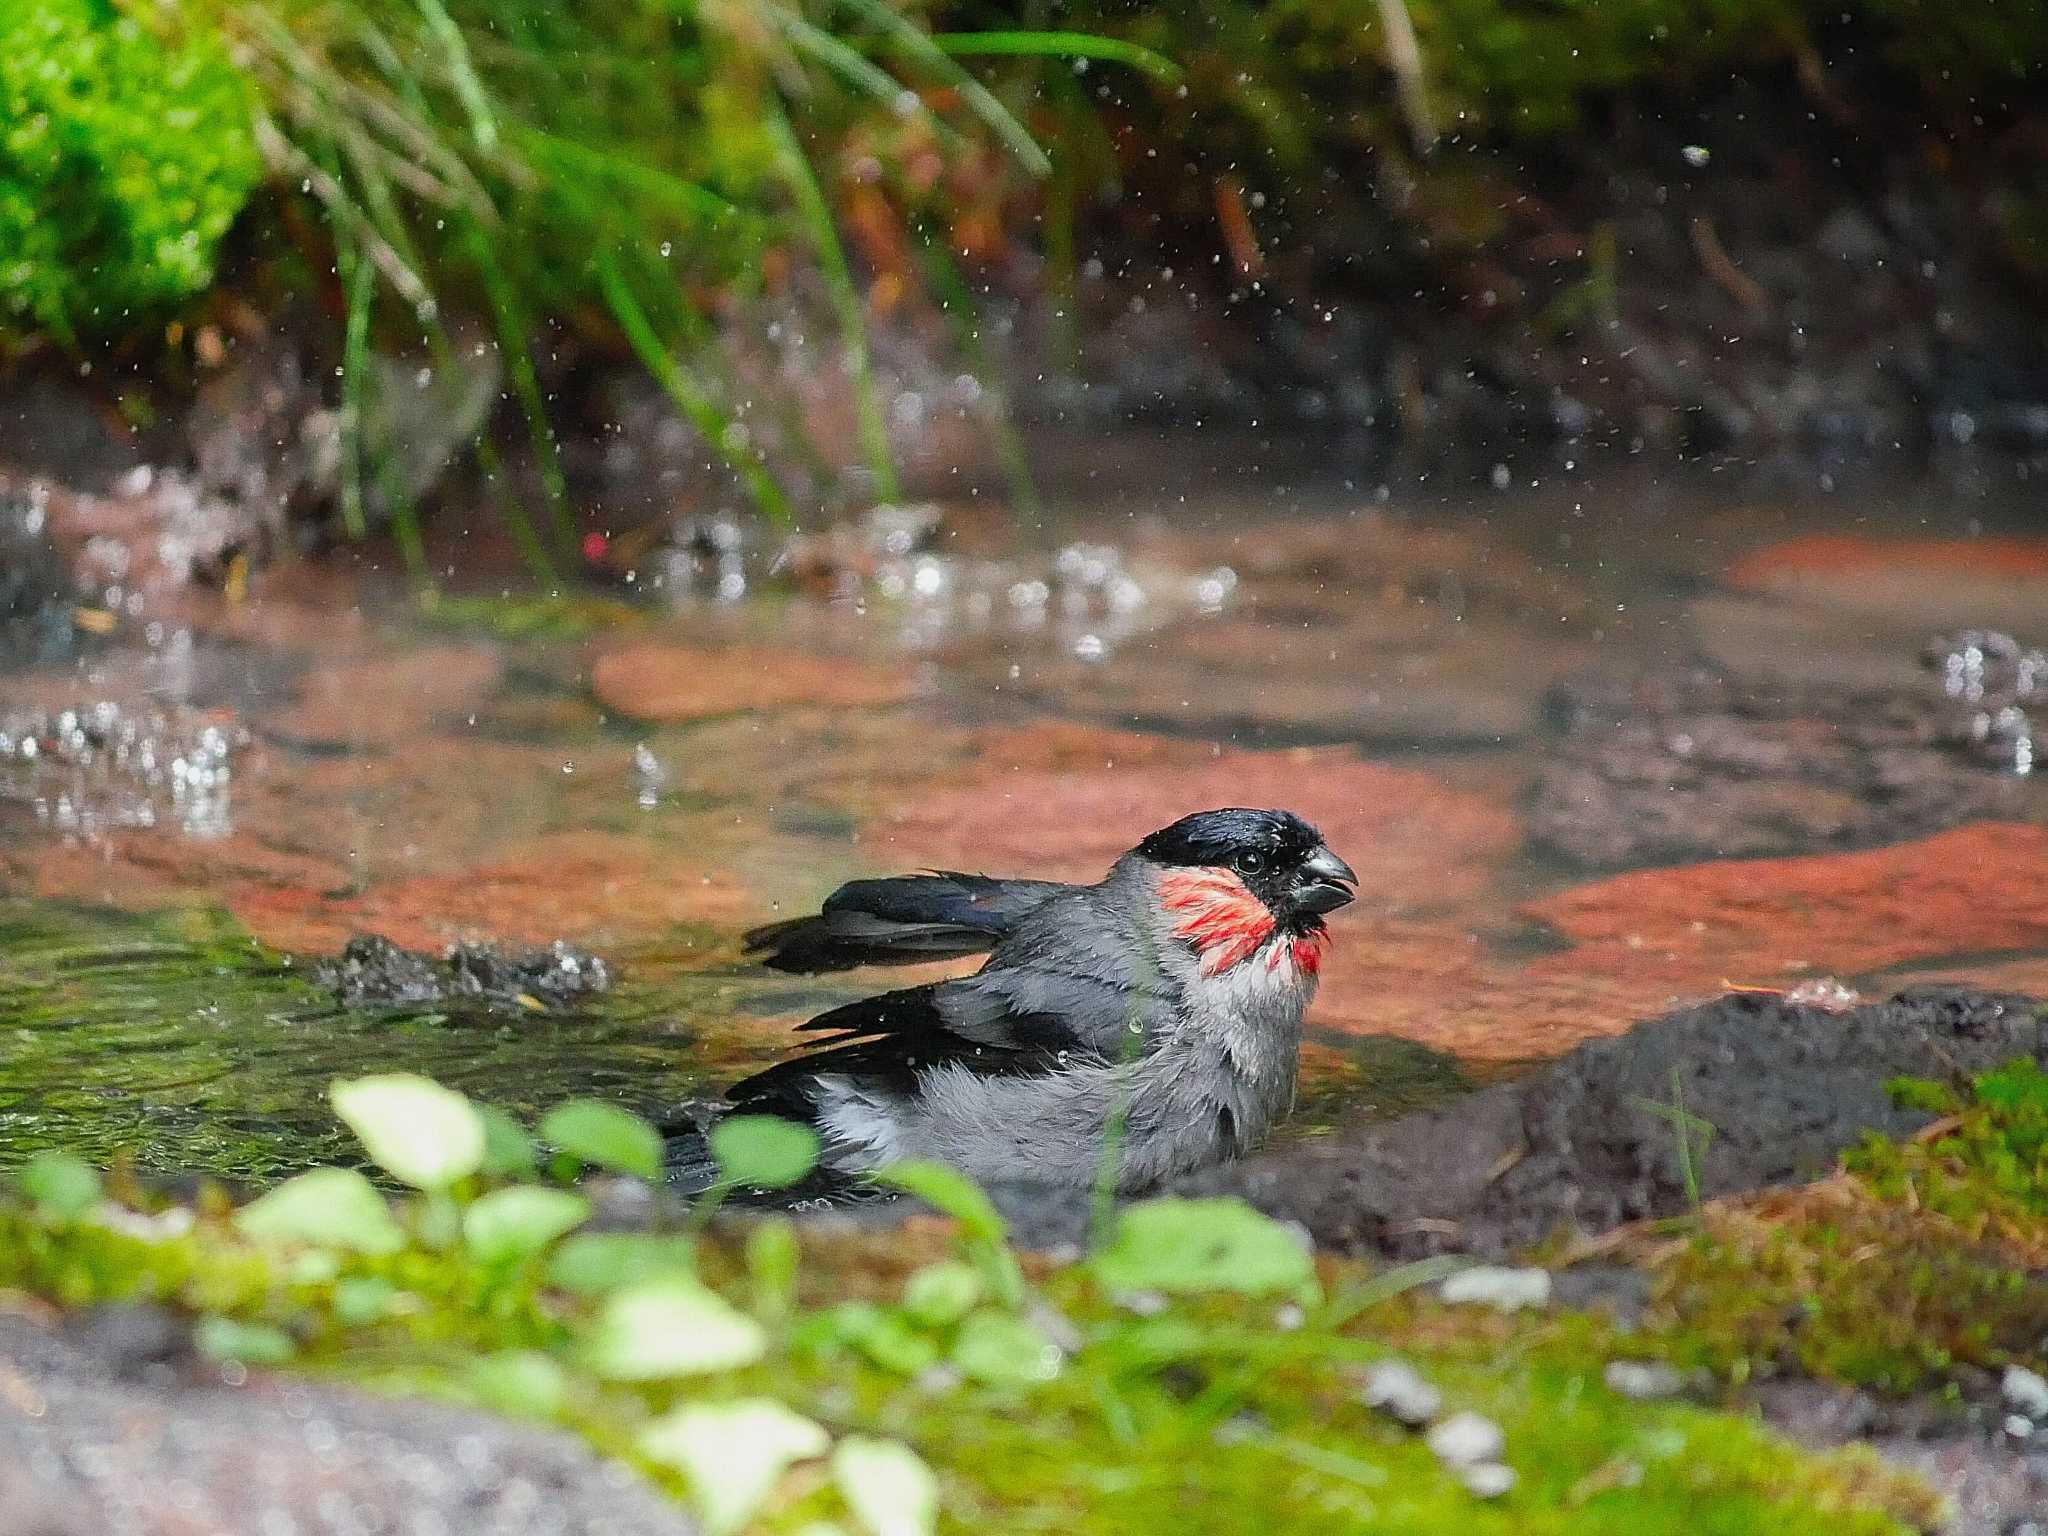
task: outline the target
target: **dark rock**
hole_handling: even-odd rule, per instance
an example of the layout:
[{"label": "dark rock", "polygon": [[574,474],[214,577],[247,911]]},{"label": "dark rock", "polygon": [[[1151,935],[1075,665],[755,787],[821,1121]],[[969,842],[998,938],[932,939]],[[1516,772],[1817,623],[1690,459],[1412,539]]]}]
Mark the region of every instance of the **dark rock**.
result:
[{"label": "dark rock", "polygon": [[[1594,1235],[1635,1220],[1679,1214],[1693,1201],[1815,1178],[1868,1129],[1893,1138],[1915,1131],[1928,1117],[1895,1106],[1884,1085],[1896,1075],[1954,1079],[2024,1055],[2048,1061],[2040,1008],[2032,998],[1923,986],[1884,1002],[1838,1012],[1740,993],[1640,1024],[1623,1037],[1586,1043],[1532,1078],[1491,1087],[1443,1108],[1273,1151],[1186,1182],[1189,1191],[1239,1194],[1278,1217],[1299,1221],[1325,1246],[1407,1257],[1448,1250],[1503,1257],[1558,1233]],[[1679,1159],[1679,1115],[1692,1127],[1713,1126],[1710,1143],[1697,1129],[1691,1146],[1697,1189],[1689,1189]]]},{"label": "dark rock", "polygon": [[469,1001],[504,1006],[523,1006],[522,998],[560,1007],[607,990],[612,980],[610,966],[601,958],[559,940],[545,948],[530,949],[466,943],[453,946],[442,960],[403,948],[377,935],[362,935],[350,940],[339,957],[320,962],[315,975],[347,1007],[422,1007]]},{"label": "dark rock", "polygon": [[321,962],[315,972],[320,984],[334,990],[345,1007],[429,1006],[447,996],[449,981],[444,969],[428,956],[404,949],[381,936],[365,935],[350,939],[339,957]]},{"label": "dark rock", "polygon": [[[470,1410],[368,1394],[227,1367],[141,1380],[109,1372],[103,1350],[16,1316],[0,1314],[0,1360],[6,1363],[10,1406],[0,1426],[0,1536],[85,1536],[114,1531],[163,1536],[192,1531],[487,1530],[510,1536],[689,1536],[694,1524],[650,1486],[565,1433],[510,1424]],[[133,1316],[107,1326],[119,1334],[138,1326]]]}]

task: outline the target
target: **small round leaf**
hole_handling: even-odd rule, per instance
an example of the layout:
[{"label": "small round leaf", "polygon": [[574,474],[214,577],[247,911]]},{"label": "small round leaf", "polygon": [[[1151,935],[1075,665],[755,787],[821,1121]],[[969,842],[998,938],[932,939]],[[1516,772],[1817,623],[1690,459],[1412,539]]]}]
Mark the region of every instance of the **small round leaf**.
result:
[{"label": "small round leaf", "polygon": [[1110,1243],[1090,1261],[1097,1280],[1113,1291],[1311,1295],[1317,1290],[1313,1256],[1296,1232],[1237,1200],[1164,1198],[1131,1205],[1120,1214]]},{"label": "small round leaf", "polygon": [[544,1141],[580,1161],[652,1181],[659,1181],[663,1169],[662,1140],[658,1131],[644,1119],[616,1105],[597,1100],[571,1100],[551,1110],[540,1123],[539,1134]]},{"label": "small round leaf", "polygon": [[651,1459],[678,1468],[688,1477],[694,1502],[708,1536],[729,1536],[745,1527],[792,1463],[822,1456],[830,1446],[829,1436],[821,1426],[771,1399],[755,1398],[719,1403],[701,1403],[682,1407],[649,1425],[639,1437],[639,1450]]},{"label": "small round leaf", "polygon": [[875,1536],[930,1536],[935,1529],[938,1509],[938,1484],[926,1462],[907,1446],[897,1441],[851,1436],[840,1442],[832,1457],[833,1478],[855,1517]]},{"label": "small round leaf", "polygon": [[402,1247],[405,1239],[384,1198],[363,1174],[351,1169],[318,1168],[286,1181],[236,1212],[233,1225],[245,1236],[265,1242],[296,1243],[345,1249],[368,1254],[388,1254]]},{"label": "small round leaf", "polygon": [[598,1296],[659,1275],[677,1275],[687,1278],[694,1274],[694,1250],[687,1237],[639,1233],[581,1233],[569,1238],[550,1257],[543,1276],[547,1285],[583,1296]]},{"label": "small round leaf", "polygon": [[74,1154],[60,1151],[46,1151],[35,1154],[16,1175],[19,1188],[44,1216],[58,1220],[70,1220],[81,1216],[99,1201],[103,1189],[99,1173]]},{"label": "small round leaf", "polygon": [[984,1311],[968,1317],[962,1324],[953,1349],[952,1362],[965,1376],[995,1388],[1019,1388],[1040,1384],[1057,1377],[1063,1362],[1062,1350],[1035,1326],[1016,1315],[1000,1311]]},{"label": "small round leaf", "polygon": [[468,1099],[425,1078],[410,1074],[388,1074],[334,1082],[329,1092],[336,1113],[356,1135],[373,1161],[399,1180],[422,1190],[439,1191],[476,1172],[482,1163],[486,1136],[482,1119]]},{"label": "small round leaf", "polygon": [[709,1145],[724,1178],[731,1183],[765,1189],[784,1189],[797,1183],[817,1165],[820,1145],[816,1132],[806,1126],[773,1115],[738,1115],[722,1120],[709,1131]]},{"label": "small round leaf", "polygon": [[972,1266],[959,1261],[945,1261],[925,1267],[913,1274],[906,1285],[903,1302],[904,1310],[920,1323],[933,1327],[943,1327],[961,1321],[981,1299],[985,1288],[982,1274]]},{"label": "small round leaf", "polygon": [[484,1194],[464,1210],[462,1218],[464,1241],[471,1255],[485,1265],[511,1264],[536,1254],[589,1218],[591,1203],[582,1196],[569,1191],[532,1186],[512,1186]]},{"label": "small round leaf", "polygon": [[614,1380],[645,1380],[721,1371],[753,1363],[765,1353],[766,1337],[760,1325],[696,1282],[678,1276],[649,1280],[613,1294],[601,1310],[586,1344],[586,1362],[596,1374]]}]

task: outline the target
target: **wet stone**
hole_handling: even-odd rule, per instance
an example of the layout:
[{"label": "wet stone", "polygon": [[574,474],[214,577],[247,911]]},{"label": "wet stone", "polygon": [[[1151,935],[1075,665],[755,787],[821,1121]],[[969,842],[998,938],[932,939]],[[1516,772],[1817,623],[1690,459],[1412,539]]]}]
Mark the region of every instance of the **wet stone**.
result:
[{"label": "wet stone", "polygon": [[1374,1365],[1366,1372],[1361,1391],[1361,1400],[1367,1405],[1378,1409],[1408,1428],[1420,1428],[1435,1418],[1442,1408],[1442,1393],[1411,1366],[1402,1361],[1385,1361]]},{"label": "wet stone", "polygon": [[1879,692],[1743,677],[1705,666],[1661,674],[1584,676],[1554,688],[1546,706],[1558,734],[1527,796],[1530,834],[1535,845],[1584,868],[1606,868],[1871,846],[1925,835],[1974,820],[2017,816],[2028,803],[2026,780],[2033,764],[2032,728],[2017,701],[2038,677],[2048,685],[2048,657],[2032,671],[2028,653],[2007,637],[1973,633],[1937,641],[1928,651],[1929,682],[1919,691]]},{"label": "wet stone", "polygon": [[110,1372],[103,1351],[19,1317],[0,1315],[0,1359],[7,1361],[10,1408],[0,1419],[0,1531],[7,1536],[95,1536],[114,1531],[491,1532],[513,1536],[691,1536],[695,1524],[661,1493],[567,1433],[506,1423],[467,1409],[363,1394],[323,1383],[280,1379],[259,1371],[195,1368],[172,1374]]},{"label": "wet stone", "polygon": [[543,948],[517,948],[465,943],[453,946],[438,960],[372,934],[352,938],[338,957],[320,963],[315,975],[347,1007],[418,1007],[458,1001],[479,1001],[504,1006],[563,1006],[606,991],[612,982],[611,968],[603,959],[560,940]]},{"label": "wet stone", "polygon": [[1442,1463],[1455,1468],[1470,1468],[1494,1462],[1505,1448],[1505,1437],[1499,1425],[1492,1420],[1468,1410],[1457,1413],[1441,1421],[1431,1429],[1426,1438],[1429,1449]]},{"label": "wet stone", "polygon": [[1520,1268],[1489,1266],[1474,1266],[1448,1278],[1439,1287],[1439,1297],[1446,1303],[1484,1306],[1503,1313],[1546,1307],[1551,1301],[1553,1288],[1550,1273],[1540,1268]]}]

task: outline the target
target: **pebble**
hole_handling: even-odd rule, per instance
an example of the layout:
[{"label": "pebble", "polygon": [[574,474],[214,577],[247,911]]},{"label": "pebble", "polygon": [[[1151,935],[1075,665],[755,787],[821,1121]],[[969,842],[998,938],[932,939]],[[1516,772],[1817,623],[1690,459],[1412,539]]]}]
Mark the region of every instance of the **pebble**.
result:
[{"label": "pebble", "polygon": [[1496,1461],[1505,1447],[1504,1433],[1494,1421],[1471,1411],[1461,1411],[1435,1425],[1426,1436],[1426,1444],[1442,1463],[1455,1468],[1469,1468]]},{"label": "pebble", "polygon": [[1608,1363],[1602,1375],[1607,1388],[1618,1395],[1635,1400],[1658,1400],[1678,1396],[1684,1387],[1684,1378],[1675,1368],[1665,1363],[1616,1360]]},{"label": "pebble", "polygon": [[2006,1367],[2001,1380],[2002,1393],[2007,1405],[2016,1412],[2038,1422],[2048,1418],[2048,1378],[2023,1366],[2013,1364]]},{"label": "pebble", "polygon": [[1552,1277],[1546,1269],[1477,1266],[1457,1272],[1441,1283],[1438,1294],[1445,1303],[1485,1305],[1504,1313],[1547,1306],[1552,1298]]},{"label": "pebble", "polygon": [[1366,1405],[1380,1410],[1408,1428],[1419,1428],[1433,1420],[1442,1408],[1442,1393],[1410,1366],[1401,1361],[1386,1361],[1373,1365],[1365,1376],[1361,1397]]},{"label": "pebble", "polygon": [[1458,1467],[1456,1476],[1469,1493],[1480,1499],[1493,1499],[1503,1496],[1513,1488],[1518,1480],[1516,1472],[1512,1468],[1497,1462],[1482,1462]]}]

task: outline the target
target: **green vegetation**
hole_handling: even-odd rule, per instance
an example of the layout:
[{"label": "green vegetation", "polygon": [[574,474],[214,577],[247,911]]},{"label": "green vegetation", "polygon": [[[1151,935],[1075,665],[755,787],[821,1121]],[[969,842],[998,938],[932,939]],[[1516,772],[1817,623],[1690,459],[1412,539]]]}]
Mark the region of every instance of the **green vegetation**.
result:
[{"label": "green vegetation", "polygon": [[[1307,1532],[1343,1527],[1416,1533],[1703,1531],[1750,1535],[1831,1527],[1874,1536],[1926,1528],[1937,1511],[1923,1487],[1862,1457],[1800,1454],[1737,1415],[1617,1399],[1600,1384],[1615,1338],[1582,1314],[1515,1319],[1424,1301],[1413,1288],[1441,1265],[1380,1274],[1314,1262],[1293,1234],[1232,1201],[1160,1202],[1125,1211],[1096,1255],[1056,1270],[1020,1259],[982,1194],[942,1167],[906,1164],[894,1179],[955,1220],[950,1236],[927,1224],[867,1237],[806,1231],[775,1217],[701,1230],[590,1233],[587,1193],[528,1171],[545,1161],[518,1124],[419,1077],[385,1076],[335,1083],[332,1102],[386,1176],[412,1192],[393,1202],[360,1173],[332,1167],[301,1174],[236,1210],[215,1194],[180,1209],[57,1152],[31,1162],[0,1202],[0,1283],[72,1307],[146,1298],[192,1315],[200,1348],[222,1357],[462,1401],[571,1428],[688,1501],[713,1531],[796,1530],[823,1518],[877,1534],[990,1527],[1112,1533],[1153,1528],[1160,1507],[1200,1508],[1208,1529]],[[1468,1493],[1415,1436],[1362,1403],[1358,1371],[1397,1348],[1443,1388],[1449,1408],[1483,1412],[1503,1427],[1516,1486],[1489,1502]],[[803,1174],[816,1148],[781,1123],[734,1120],[712,1144],[727,1188],[784,1186]],[[645,1170],[646,1126],[586,1105],[560,1107],[541,1121],[570,1161]]]},{"label": "green vegetation", "polygon": [[160,34],[101,0],[13,0],[0,15],[0,351],[44,335],[62,342],[144,331],[176,304],[202,291],[212,281],[216,246],[258,183],[262,170],[252,136],[249,93],[216,34],[203,27]]},{"label": "green vegetation", "polygon": [[1872,1135],[1845,1158],[1846,1174],[1813,1186],[1708,1208],[1700,1214],[1698,1233],[1658,1256],[1659,1313],[1676,1354],[1737,1378],[1787,1369],[1900,1393],[1952,1383],[1958,1367],[1995,1368],[2015,1359],[2037,1360],[2048,1329],[2048,1287],[2040,1276],[2048,1246],[2048,1076],[2029,1060],[1978,1078],[1966,1091],[1914,1080],[1893,1085],[1901,1101],[1941,1116],[1930,1136],[1896,1144]]},{"label": "green vegetation", "polygon": [[[874,311],[923,300],[949,313],[964,366],[984,367],[973,296],[977,269],[1020,241],[1042,246],[1070,338],[1091,209],[1140,205],[1163,262],[1190,240],[1256,273],[1261,239],[1311,218],[1355,223],[1378,198],[1351,167],[1377,164],[1413,180],[1401,214],[1445,261],[1486,242],[1502,225],[1500,186],[1466,154],[1426,156],[1431,144],[1498,146],[1578,132],[1596,104],[1638,91],[1687,92],[1732,71],[1777,70],[1833,108],[1829,58],[1917,93],[1941,122],[1966,135],[2048,60],[2048,12],[1995,0],[1931,8],[1895,0],[1652,0],[1547,8],[1487,0],[1226,0],[1207,6],[1081,4],[1050,13],[971,0],[741,0],[710,6],[639,0],[586,8],[535,0],[203,0],[168,10],[129,0],[19,0],[0,32],[0,347],[114,342],[139,359],[160,322],[212,282],[221,235],[242,215],[231,284],[267,303],[284,290],[316,290],[333,325],[344,441],[339,519],[354,535],[387,518],[423,585],[423,548],[401,484],[364,427],[380,352],[460,369],[456,317],[488,327],[539,505],[525,506],[493,433],[477,439],[478,464],[534,575],[552,583],[574,550],[551,393],[567,338],[636,355],[763,514],[785,520],[801,507],[810,450],[783,405],[737,377],[721,336],[762,292],[793,293],[830,319],[852,380],[868,491],[886,499],[896,482],[865,336]],[[1022,456],[997,426],[997,446],[1021,507],[1032,500]],[[1352,254],[1391,267],[1416,256],[1390,237]]]}]

